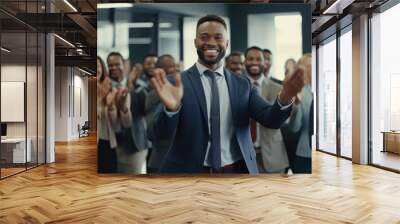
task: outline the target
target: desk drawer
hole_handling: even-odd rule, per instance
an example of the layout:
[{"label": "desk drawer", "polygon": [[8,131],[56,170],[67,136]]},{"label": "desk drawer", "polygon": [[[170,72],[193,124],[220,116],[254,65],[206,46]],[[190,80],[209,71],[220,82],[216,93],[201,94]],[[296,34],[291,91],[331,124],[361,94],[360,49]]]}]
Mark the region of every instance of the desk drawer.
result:
[{"label": "desk drawer", "polygon": [[31,147],[32,145],[31,141],[28,141],[28,147],[25,147],[25,141],[22,141],[18,142],[13,142],[1,143],[1,161],[7,164],[18,164],[32,161]]},{"label": "desk drawer", "polygon": [[385,133],[385,151],[396,153],[400,154],[400,134],[398,133]]}]

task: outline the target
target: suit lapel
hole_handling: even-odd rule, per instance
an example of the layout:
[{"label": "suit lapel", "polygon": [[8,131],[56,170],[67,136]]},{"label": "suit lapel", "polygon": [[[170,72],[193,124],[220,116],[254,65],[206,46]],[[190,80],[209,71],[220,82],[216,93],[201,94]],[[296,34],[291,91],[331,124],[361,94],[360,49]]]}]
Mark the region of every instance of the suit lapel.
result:
[{"label": "suit lapel", "polygon": [[200,75],[195,65],[188,70],[189,74],[188,72],[189,81],[190,80],[194,90],[196,96],[200,105],[201,110],[203,119],[204,119],[206,124],[208,124],[207,107],[204,91],[204,90],[200,76]]},{"label": "suit lapel", "polygon": [[233,82],[232,78],[233,78],[231,73],[226,69],[224,69],[225,78],[227,83],[229,95],[230,102],[232,114],[232,120],[235,121],[236,101],[238,99],[239,99],[236,95],[237,91],[234,90],[237,90],[236,82]]}]

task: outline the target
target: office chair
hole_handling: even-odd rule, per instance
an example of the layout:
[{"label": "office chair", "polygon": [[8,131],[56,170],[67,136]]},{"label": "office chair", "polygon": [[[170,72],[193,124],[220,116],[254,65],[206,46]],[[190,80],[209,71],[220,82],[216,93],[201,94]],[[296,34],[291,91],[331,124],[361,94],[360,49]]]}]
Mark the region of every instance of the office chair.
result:
[{"label": "office chair", "polygon": [[89,131],[90,127],[89,121],[85,121],[84,126],[83,124],[81,128],[79,124],[78,126],[79,138],[82,137],[87,137],[89,135]]}]

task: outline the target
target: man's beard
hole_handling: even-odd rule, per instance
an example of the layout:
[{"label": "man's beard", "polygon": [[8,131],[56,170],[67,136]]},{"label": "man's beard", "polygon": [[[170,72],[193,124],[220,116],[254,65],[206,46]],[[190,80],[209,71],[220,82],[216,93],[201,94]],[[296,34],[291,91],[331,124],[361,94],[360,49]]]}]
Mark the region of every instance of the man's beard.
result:
[{"label": "man's beard", "polygon": [[146,70],[144,70],[145,77],[148,79],[151,79],[152,78],[152,74],[151,76],[150,71]]},{"label": "man's beard", "polygon": [[219,53],[217,57],[216,58],[212,60],[208,60],[205,58],[204,51],[201,49],[197,48],[197,53],[200,60],[207,65],[211,65],[218,64],[225,55],[225,50],[221,48],[219,49]]},{"label": "man's beard", "polygon": [[258,68],[259,66],[259,72],[255,74],[256,73],[251,73],[251,69],[250,68],[254,66],[250,66],[246,65],[246,70],[248,74],[252,77],[257,77],[263,74],[265,70],[263,66],[259,65]]},{"label": "man's beard", "polygon": [[116,81],[120,81],[119,80],[120,75],[116,72],[110,72],[109,76],[112,80]]}]

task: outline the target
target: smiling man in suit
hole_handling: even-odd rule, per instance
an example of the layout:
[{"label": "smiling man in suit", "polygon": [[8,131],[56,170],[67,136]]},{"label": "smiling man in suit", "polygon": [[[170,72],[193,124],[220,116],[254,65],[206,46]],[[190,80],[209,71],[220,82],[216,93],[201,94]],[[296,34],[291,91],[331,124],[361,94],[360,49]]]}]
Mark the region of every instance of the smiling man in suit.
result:
[{"label": "smiling man in suit", "polygon": [[157,119],[153,128],[153,138],[168,138],[172,140],[172,144],[160,168],[160,172],[165,173],[244,173],[257,174],[258,170],[249,127],[249,118],[253,118],[262,125],[272,128],[279,128],[288,117],[291,110],[292,99],[303,87],[303,73],[299,70],[285,82],[284,86],[277,99],[272,105],[263,100],[252,85],[248,78],[231,74],[228,70],[224,69],[222,61],[229,43],[226,26],[223,19],[214,15],[208,15],[199,19],[197,24],[196,37],[194,41],[198,56],[198,61],[189,69],[168,79],[164,71],[160,69],[154,70],[154,76],[151,80],[162,103]]}]

